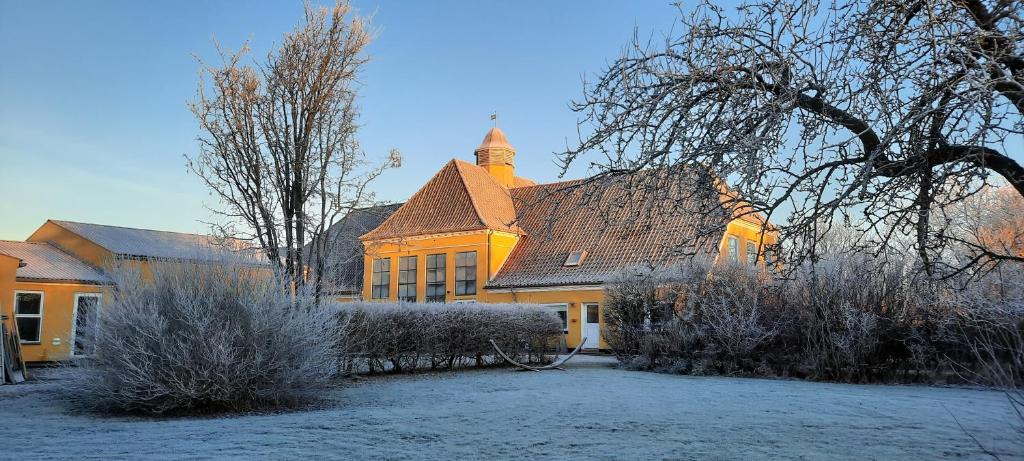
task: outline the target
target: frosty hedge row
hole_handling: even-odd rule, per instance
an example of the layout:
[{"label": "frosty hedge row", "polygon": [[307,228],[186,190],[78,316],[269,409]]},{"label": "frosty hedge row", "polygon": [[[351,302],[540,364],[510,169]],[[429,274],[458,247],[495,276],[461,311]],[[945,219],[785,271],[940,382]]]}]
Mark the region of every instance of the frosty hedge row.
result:
[{"label": "frosty hedge row", "polygon": [[785,279],[761,270],[698,261],[662,270],[639,269],[623,273],[606,290],[604,338],[627,367],[689,374],[733,374],[787,376],[854,382],[969,382],[1015,387],[1024,386],[1024,275],[1017,271],[993,272],[984,279],[957,284],[955,280],[931,280],[910,264],[861,256],[840,256],[814,266],[800,267]]},{"label": "frosty hedge row", "polygon": [[74,406],[97,411],[159,414],[240,411],[270,406],[293,405],[311,400],[317,390],[332,384],[340,374],[352,372],[406,371],[423,368],[448,368],[495,363],[489,339],[497,341],[505,351],[525,361],[541,361],[543,349],[557,344],[562,331],[558,317],[541,309],[510,305],[341,304],[291,292],[288,282],[257,272],[213,265],[184,264],[155,266],[149,280],[132,270],[115,271],[116,285],[104,299],[102,318],[96,330],[81,333],[92,358],[76,361],[67,371],[73,375],[64,390]]}]

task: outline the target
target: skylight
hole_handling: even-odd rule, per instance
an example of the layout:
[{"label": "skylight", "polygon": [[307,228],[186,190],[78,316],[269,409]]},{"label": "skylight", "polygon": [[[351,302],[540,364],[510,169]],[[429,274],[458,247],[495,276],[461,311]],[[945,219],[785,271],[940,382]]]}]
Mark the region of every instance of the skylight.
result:
[{"label": "skylight", "polygon": [[576,267],[580,265],[585,257],[587,252],[585,251],[580,251],[576,252],[573,252],[569,254],[564,263],[564,267]]}]

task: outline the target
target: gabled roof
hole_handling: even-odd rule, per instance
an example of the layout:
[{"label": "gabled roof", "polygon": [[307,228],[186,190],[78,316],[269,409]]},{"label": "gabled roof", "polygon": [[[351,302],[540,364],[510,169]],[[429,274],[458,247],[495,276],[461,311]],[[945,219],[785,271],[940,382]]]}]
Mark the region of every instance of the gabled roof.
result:
[{"label": "gabled roof", "polygon": [[[730,217],[709,177],[696,172],[683,182],[673,180],[671,175],[652,178],[650,171],[615,178],[565,182],[513,189],[512,194],[519,212],[519,224],[525,233],[493,280],[487,284],[487,288],[504,288],[599,284],[608,281],[621,270],[638,265],[668,265],[696,255],[715,255]],[[564,267],[565,259],[573,252],[587,252],[580,266]]]},{"label": "gabled roof", "polygon": [[[377,227],[403,204],[395,203],[357,209],[353,210],[344,217],[329,227],[325,233],[328,237],[326,249],[328,257],[324,282],[326,291],[334,293],[355,293],[360,291],[362,284],[364,247],[358,238]],[[307,248],[307,255],[310,250],[311,243]]]},{"label": "gabled roof", "polygon": [[265,262],[258,258],[254,249],[240,240],[232,239],[221,239],[213,236],[85,223],[58,220],[49,221],[106,249],[119,258],[136,258],[174,260],[187,260],[207,262],[219,262],[232,261],[264,264]]},{"label": "gabled roof", "polygon": [[24,266],[17,269],[16,276],[18,280],[27,281],[58,281],[79,282],[87,284],[108,284],[112,283],[110,279],[100,271],[53,246],[46,243],[7,241],[0,241],[0,254],[5,254],[22,260]]},{"label": "gabled roof", "polygon": [[512,232],[520,232],[514,223],[516,219],[515,208],[509,190],[503,187],[483,168],[454,158],[447,164],[413,196],[378,227],[362,236],[362,240],[370,240],[409,237],[423,235],[488,229]]}]

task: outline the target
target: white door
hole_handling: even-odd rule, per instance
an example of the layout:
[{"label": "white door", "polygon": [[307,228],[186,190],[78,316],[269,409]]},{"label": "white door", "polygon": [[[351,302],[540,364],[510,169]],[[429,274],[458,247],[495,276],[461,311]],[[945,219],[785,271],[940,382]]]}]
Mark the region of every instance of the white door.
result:
[{"label": "white door", "polygon": [[600,339],[599,308],[598,304],[582,304],[581,321],[581,337],[586,338],[583,347],[585,349],[599,349]]},{"label": "white door", "polygon": [[86,356],[91,354],[93,347],[90,343],[96,327],[100,297],[98,294],[75,294],[75,300],[72,330],[72,356]]}]

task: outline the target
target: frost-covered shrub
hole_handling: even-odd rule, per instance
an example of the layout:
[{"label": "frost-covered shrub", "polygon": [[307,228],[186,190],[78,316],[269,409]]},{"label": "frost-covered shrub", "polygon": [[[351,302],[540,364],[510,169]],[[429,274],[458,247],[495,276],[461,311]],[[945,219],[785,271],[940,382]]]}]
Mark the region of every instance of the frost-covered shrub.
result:
[{"label": "frost-covered shrub", "polygon": [[912,264],[893,258],[886,260],[863,255],[834,255],[818,264],[793,268],[790,278],[780,279],[753,268],[697,261],[658,270],[631,270],[606,287],[606,339],[624,366],[692,374],[725,373],[791,376],[858,382],[924,381],[929,382],[965,381],[1019,388],[1024,380],[1024,273],[1004,269],[975,281],[931,279]]},{"label": "frost-covered shrub", "polygon": [[636,267],[621,272],[606,286],[603,312],[605,327],[601,333],[610,350],[631,369],[642,369],[656,366],[662,358],[675,355],[671,349],[676,345],[665,340],[666,333],[665,329],[674,316],[677,296],[673,289],[677,286],[665,273],[644,267]]},{"label": "frost-covered shrub", "polygon": [[738,266],[713,264],[707,261],[695,260],[676,267],[661,270],[633,269],[619,276],[606,288],[604,337],[614,352],[626,363],[636,364],[641,363],[656,369],[688,370],[693,367],[679,365],[696,363],[702,359],[710,359],[724,370],[732,370],[740,362],[750,362],[756,351],[774,339],[782,323],[772,302],[774,298],[767,280],[761,273]]},{"label": "frost-covered shrub", "polygon": [[135,270],[115,271],[116,286],[105,295],[97,328],[85,337],[87,350],[93,351],[90,358],[77,361],[69,371],[75,375],[65,388],[73,403],[93,410],[158,414],[233,411],[299,403],[335,375],[342,329],[338,322],[336,304],[315,304],[312,297],[291,293],[290,286],[263,270],[204,264],[152,264],[151,276],[144,277]]},{"label": "frost-covered shrub", "polygon": [[562,334],[561,321],[556,315],[540,307],[527,305],[463,303],[459,304],[373,303],[360,302],[343,304],[343,321],[345,329],[343,350],[347,351],[346,368],[354,371],[365,370],[371,372],[387,371],[398,372],[426,369],[452,368],[470,365],[482,366],[497,363],[494,350],[489,340],[493,339],[506,354],[518,361],[536,362],[545,360],[545,354],[554,350]]}]

